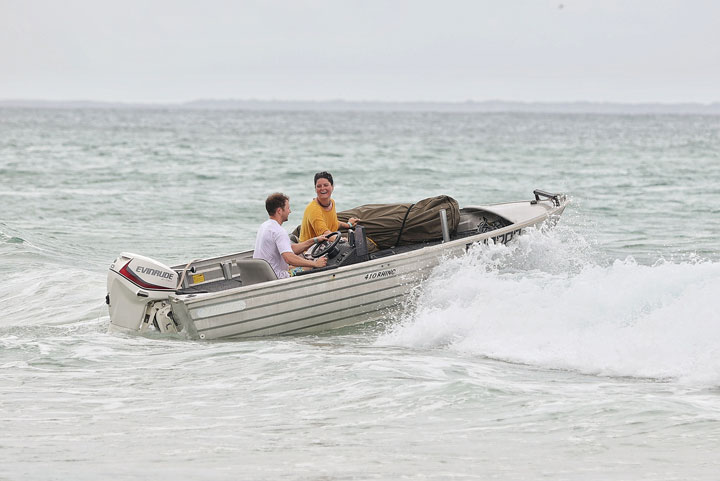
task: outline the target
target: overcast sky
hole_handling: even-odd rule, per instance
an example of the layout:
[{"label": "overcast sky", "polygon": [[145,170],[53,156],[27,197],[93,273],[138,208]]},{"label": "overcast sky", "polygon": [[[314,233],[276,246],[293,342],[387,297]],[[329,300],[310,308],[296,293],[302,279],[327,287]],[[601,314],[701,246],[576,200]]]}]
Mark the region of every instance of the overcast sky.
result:
[{"label": "overcast sky", "polygon": [[710,0],[437,0],[252,0],[225,1],[149,0],[0,0],[0,99],[98,100],[134,102],[174,102],[205,98],[308,100],[453,101],[475,100],[665,102],[720,102],[720,1]]}]

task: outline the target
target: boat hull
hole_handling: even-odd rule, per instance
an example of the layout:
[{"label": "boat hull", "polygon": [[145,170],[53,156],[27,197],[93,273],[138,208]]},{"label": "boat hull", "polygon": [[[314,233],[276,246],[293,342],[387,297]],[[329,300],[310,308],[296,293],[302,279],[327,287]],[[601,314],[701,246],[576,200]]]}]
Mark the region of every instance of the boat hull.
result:
[{"label": "boat hull", "polygon": [[[538,226],[549,221],[554,223],[567,205],[564,195],[557,204],[534,204],[538,215],[500,229],[361,263],[330,270],[213,293],[199,294],[171,294],[169,298],[174,320],[190,338],[209,340],[312,333],[345,327],[378,319],[391,309],[400,306],[411,297],[413,289],[421,283],[445,257],[463,255],[476,242],[507,243],[530,227]],[[499,210],[507,217],[512,217],[512,203],[481,207],[484,211]]]}]

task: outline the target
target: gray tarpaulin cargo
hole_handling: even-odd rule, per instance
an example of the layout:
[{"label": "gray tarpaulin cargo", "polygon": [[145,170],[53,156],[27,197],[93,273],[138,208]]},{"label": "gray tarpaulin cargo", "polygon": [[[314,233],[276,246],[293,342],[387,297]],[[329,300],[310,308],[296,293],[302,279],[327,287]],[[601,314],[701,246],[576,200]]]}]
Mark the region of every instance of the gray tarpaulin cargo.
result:
[{"label": "gray tarpaulin cargo", "polygon": [[455,231],[459,223],[460,215],[458,201],[448,196],[443,195],[424,199],[416,203],[374,204],[368,204],[338,213],[338,220],[345,222],[352,217],[358,218],[365,229],[366,235],[381,249],[427,241],[443,239],[439,211],[445,209],[447,213],[448,227],[451,233]]}]

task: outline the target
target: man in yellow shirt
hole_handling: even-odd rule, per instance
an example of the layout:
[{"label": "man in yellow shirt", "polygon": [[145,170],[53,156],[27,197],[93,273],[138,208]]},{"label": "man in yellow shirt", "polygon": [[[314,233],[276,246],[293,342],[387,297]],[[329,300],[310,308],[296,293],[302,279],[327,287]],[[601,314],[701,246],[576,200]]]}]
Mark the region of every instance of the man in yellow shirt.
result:
[{"label": "man in yellow shirt", "polygon": [[346,228],[351,228],[359,223],[357,218],[349,218],[347,222],[341,222],[338,220],[334,201],[331,197],[334,187],[333,176],[327,172],[318,172],[314,178],[315,188],[317,197],[312,200],[305,209],[301,225],[300,238],[300,242],[336,231],[341,227]]}]

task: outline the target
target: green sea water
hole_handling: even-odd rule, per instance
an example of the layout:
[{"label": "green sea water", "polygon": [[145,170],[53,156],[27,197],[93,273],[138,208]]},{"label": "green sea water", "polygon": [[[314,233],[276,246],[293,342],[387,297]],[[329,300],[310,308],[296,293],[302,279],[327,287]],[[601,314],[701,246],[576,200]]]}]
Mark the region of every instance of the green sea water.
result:
[{"label": "green sea water", "polygon": [[[0,479],[148,479],[162,475],[182,479],[690,479],[717,479],[720,435],[720,117],[680,115],[525,114],[349,112],[284,112],[135,109],[0,109]],[[139,252],[169,265],[251,248],[268,193],[280,190],[291,197],[289,229],[300,222],[304,205],[314,196],[312,174],[323,169],[333,172],[339,209],[377,202],[410,202],[440,194],[452,195],[463,205],[530,199],[535,188],[568,194],[573,200],[554,231],[531,233],[510,246],[482,246],[437,268],[411,305],[376,323],[321,335],[211,343],[109,334],[104,298],[107,267],[121,251]]]}]

